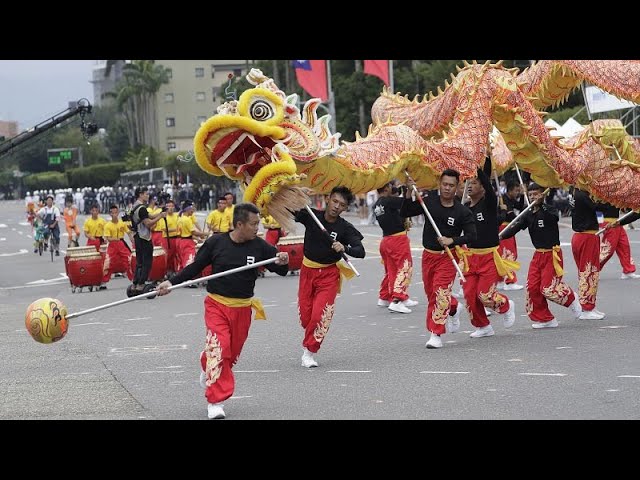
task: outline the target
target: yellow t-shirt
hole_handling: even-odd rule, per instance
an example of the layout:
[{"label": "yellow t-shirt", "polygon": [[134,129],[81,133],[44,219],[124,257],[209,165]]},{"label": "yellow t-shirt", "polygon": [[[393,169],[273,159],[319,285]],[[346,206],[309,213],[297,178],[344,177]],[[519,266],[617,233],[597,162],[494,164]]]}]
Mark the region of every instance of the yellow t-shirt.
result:
[{"label": "yellow t-shirt", "polygon": [[280,224],[270,215],[266,215],[261,217],[263,224],[265,228],[277,229],[281,228]]},{"label": "yellow t-shirt", "polygon": [[235,205],[230,206],[232,207],[227,207],[224,212],[228,217],[229,229],[232,230],[233,228],[233,217],[234,209]]},{"label": "yellow t-shirt", "polygon": [[[164,220],[160,219],[154,226],[152,230],[153,231],[164,231],[165,227]],[[147,210],[150,216],[156,215],[162,212],[161,208],[156,207],[154,208],[147,208]]]},{"label": "yellow t-shirt", "polygon": [[216,209],[209,214],[206,220],[206,222],[214,232],[224,233],[228,232],[230,228],[230,224],[228,215],[226,209],[221,212]]},{"label": "yellow t-shirt", "polygon": [[195,228],[193,222],[192,216],[183,215],[179,217],[177,224],[180,235],[183,238],[192,237],[192,232]]},{"label": "yellow t-shirt", "polygon": [[107,222],[104,226],[104,237],[116,238],[119,240],[124,238],[125,234],[129,231],[129,227],[119,218],[117,224],[112,221]]},{"label": "yellow t-shirt", "polygon": [[[169,232],[169,235],[171,238],[176,237],[181,235],[178,228],[178,221],[180,217],[176,212],[172,214],[168,214],[166,218]],[[163,228],[162,230],[164,239],[167,235],[166,230]],[[159,221],[162,222],[164,228],[164,220]]]},{"label": "yellow t-shirt", "polygon": [[103,235],[104,227],[106,223],[105,219],[99,217],[95,220],[90,216],[85,222],[83,228],[84,232],[89,236],[96,237],[102,237]]}]

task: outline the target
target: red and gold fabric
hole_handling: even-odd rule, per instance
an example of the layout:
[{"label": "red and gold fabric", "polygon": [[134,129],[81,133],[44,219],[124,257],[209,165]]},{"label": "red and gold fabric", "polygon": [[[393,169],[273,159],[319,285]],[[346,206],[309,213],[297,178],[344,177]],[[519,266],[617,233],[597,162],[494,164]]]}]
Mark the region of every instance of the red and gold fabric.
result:
[{"label": "red and gold fabric", "polygon": [[[422,279],[424,288],[428,301],[428,306],[426,316],[426,324],[427,330],[435,334],[440,335],[444,334],[446,330],[445,326],[447,318],[450,313],[454,313],[457,308],[457,300],[450,295],[457,271],[454,265],[448,256],[444,251],[436,251],[425,249],[422,255]],[[457,249],[452,252],[457,262]]]},{"label": "red and gold fabric", "polygon": [[[498,251],[503,259],[509,261],[516,261],[518,257],[517,245],[516,236],[505,239],[501,239],[498,247]],[[504,280],[506,284],[513,284],[517,283],[517,275],[514,270],[512,277],[507,276]],[[499,233],[503,230],[508,226],[508,222],[503,222],[499,227]],[[502,280],[502,276],[501,278],[498,280]]]},{"label": "red and gold fabric", "polygon": [[582,307],[583,311],[590,311],[595,309],[599,279],[600,267],[600,237],[596,235],[597,231],[587,231],[585,232],[575,232],[572,238],[571,243],[573,256],[578,268],[578,286],[579,290],[578,295],[579,301]]},{"label": "red and gold fabric", "polygon": [[409,299],[408,290],[412,277],[413,269],[411,252],[409,239],[405,231],[394,235],[384,236],[381,241],[379,249],[383,262],[385,273],[380,285],[379,298],[384,300],[391,301],[395,300],[404,301]]},{"label": "red and gold fabric", "polygon": [[[600,269],[602,270],[604,266],[612,257],[614,253],[618,256],[621,265],[623,269],[623,273],[628,274],[633,273],[637,270],[632,256],[629,239],[624,227],[620,226],[616,226],[610,228],[605,231],[601,240],[600,251]],[[604,218],[605,222],[599,226],[602,228],[608,224],[613,223],[619,219],[615,218]]]},{"label": "red and gold fabric", "polygon": [[552,249],[536,249],[530,264],[529,268],[525,293],[525,303],[526,313],[533,322],[547,322],[553,320],[554,316],[548,307],[548,300],[563,306],[567,307],[576,299],[572,288],[563,281],[563,257],[561,248],[557,246]]}]

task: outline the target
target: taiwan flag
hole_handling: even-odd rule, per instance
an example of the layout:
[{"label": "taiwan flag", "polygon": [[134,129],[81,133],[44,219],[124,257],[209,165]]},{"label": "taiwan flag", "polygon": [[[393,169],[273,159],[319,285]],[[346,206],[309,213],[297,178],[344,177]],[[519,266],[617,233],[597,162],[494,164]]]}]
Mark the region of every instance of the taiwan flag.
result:
[{"label": "taiwan flag", "polygon": [[326,65],[326,60],[293,60],[293,66],[295,70],[298,83],[310,96],[319,98],[323,101],[327,101],[329,97],[328,92],[327,72]]},{"label": "taiwan flag", "polygon": [[390,86],[389,75],[389,60],[364,60],[364,73],[375,76],[379,78],[383,81],[386,86]]}]

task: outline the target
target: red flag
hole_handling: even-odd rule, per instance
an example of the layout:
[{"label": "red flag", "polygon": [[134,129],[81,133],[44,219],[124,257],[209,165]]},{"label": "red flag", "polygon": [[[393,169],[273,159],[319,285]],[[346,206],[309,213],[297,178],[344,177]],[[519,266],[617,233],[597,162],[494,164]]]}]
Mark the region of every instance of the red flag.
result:
[{"label": "red flag", "polygon": [[389,60],[364,60],[364,73],[366,74],[373,75],[379,78],[383,81],[386,86],[390,86],[389,77]]},{"label": "red flag", "polygon": [[302,88],[313,97],[319,98],[323,101],[327,101],[329,97],[328,94],[328,86],[326,68],[326,60],[294,60],[293,64],[296,74],[297,81]]}]

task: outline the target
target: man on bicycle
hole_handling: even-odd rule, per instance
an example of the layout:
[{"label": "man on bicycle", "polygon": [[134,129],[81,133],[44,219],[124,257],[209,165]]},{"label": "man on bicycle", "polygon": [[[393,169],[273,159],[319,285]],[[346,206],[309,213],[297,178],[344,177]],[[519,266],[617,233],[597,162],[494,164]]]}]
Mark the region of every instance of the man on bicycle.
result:
[{"label": "man on bicycle", "polygon": [[[59,255],[60,231],[58,223],[60,216],[60,210],[52,204],[54,199],[52,195],[48,195],[46,198],[46,205],[38,211],[38,216],[49,229],[48,233],[52,235],[53,244],[52,245],[55,249],[56,256],[60,256]],[[50,235],[45,235],[45,242],[48,237]],[[47,244],[45,243],[45,249],[47,248]]]}]

